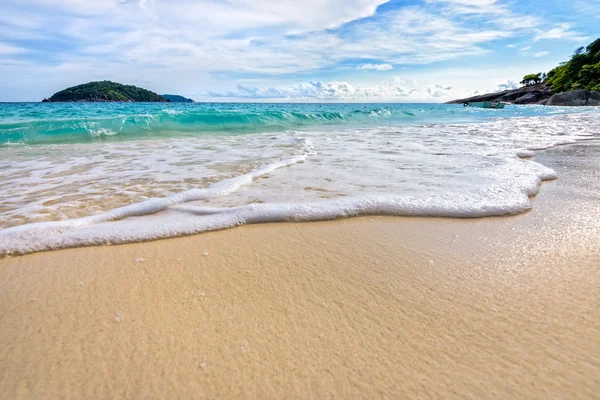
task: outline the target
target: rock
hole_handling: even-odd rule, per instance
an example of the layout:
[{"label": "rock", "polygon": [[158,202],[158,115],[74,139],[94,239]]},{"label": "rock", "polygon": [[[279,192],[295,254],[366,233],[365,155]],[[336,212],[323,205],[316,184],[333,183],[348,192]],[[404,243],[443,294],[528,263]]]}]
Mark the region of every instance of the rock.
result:
[{"label": "rock", "polygon": [[523,96],[523,92],[519,91],[513,91],[515,92],[510,92],[503,95],[498,98],[497,100],[505,102],[512,102],[519,98]]},{"label": "rock", "polygon": [[533,92],[531,92],[519,97],[512,102],[515,104],[530,104],[538,102],[541,97],[542,97],[542,93],[537,91]]},{"label": "rock", "polygon": [[575,91],[559,93],[551,97],[548,101],[546,105],[553,106],[600,106],[600,92],[591,92],[587,90],[575,90]]},{"label": "rock", "polygon": [[587,90],[577,90],[569,92],[565,92],[552,95],[550,86],[545,83],[529,86],[518,89],[499,92],[475,96],[470,98],[455,100],[448,103],[451,104],[461,104],[467,102],[499,101],[506,102],[511,102],[515,104],[535,104],[553,106],[600,106],[600,92],[591,92]]},{"label": "rock", "polygon": [[554,95],[548,100],[547,105],[550,106],[586,106],[589,93],[587,90],[575,90],[575,91],[559,93]]},{"label": "rock", "polygon": [[590,106],[600,106],[600,92],[593,91],[589,93],[588,101],[587,105]]},{"label": "rock", "polygon": [[542,83],[536,85],[528,86],[513,90],[509,90],[481,95],[476,96],[464,99],[453,100],[448,104],[461,104],[467,102],[500,101],[505,102],[513,102],[516,104],[539,104],[549,99],[552,95],[550,86],[546,83]]}]

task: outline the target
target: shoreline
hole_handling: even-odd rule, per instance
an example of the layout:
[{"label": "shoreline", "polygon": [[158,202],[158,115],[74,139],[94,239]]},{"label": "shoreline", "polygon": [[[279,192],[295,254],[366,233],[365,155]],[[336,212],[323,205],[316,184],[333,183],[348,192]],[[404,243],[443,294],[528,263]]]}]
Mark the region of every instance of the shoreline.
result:
[{"label": "shoreline", "polygon": [[596,266],[600,256],[600,225],[597,221],[600,187],[600,144],[585,142],[538,152],[535,160],[558,171],[559,179],[541,187],[532,211],[517,216],[462,219],[387,217],[362,217],[320,222],[255,224],[198,235],[113,246],[73,248],[0,259],[0,398],[79,398],[83,397],[164,398],[398,397],[591,398],[600,390],[600,311],[600,272]]},{"label": "shoreline", "polygon": [[[308,154],[304,154],[263,166],[246,174],[217,182],[213,189],[210,184],[207,189],[191,190],[158,199],[153,199],[119,207],[100,214],[64,220],[48,221],[19,225],[7,228],[14,237],[6,236],[5,241],[20,243],[29,236],[29,240],[38,239],[46,231],[47,235],[67,233],[55,242],[63,245],[35,245],[12,251],[10,245],[0,245],[0,259],[63,249],[143,243],[159,240],[173,239],[257,224],[280,223],[298,223],[332,221],[356,218],[381,216],[395,218],[432,218],[455,219],[503,218],[525,214],[531,211],[534,200],[545,183],[560,178],[551,170],[538,175],[540,181],[535,191],[529,194],[527,204],[512,205],[512,210],[475,207],[468,211],[442,210],[435,215],[404,204],[403,197],[398,197],[397,203],[364,197],[346,198],[340,201],[329,199],[318,203],[278,204],[285,209],[277,210],[269,220],[261,220],[259,216],[262,204],[248,204],[230,209],[247,209],[245,217],[238,215],[223,223],[204,226],[192,225],[170,236],[162,237],[149,233],[130,232],[130,237],[124,237],[114,242],[113,238],[88,233],[89,237],[77,237],[76,233],[70,236],[68,230],[94,223],[118,223],[125,219],[140,216],[156,217],[170,206],[211,197],[212,193],[244,186],[244,179],[256,180],[282,167],[305,162]],[[546,167],[544,163],[535,160],[539,153],[563,147],[600,143],[599,138],[594,136],[582,136],[574,142],[558,143],[551,146],[533,149],[515,150],[516,157],[529,160]],[[186,210],[192,214],[212,214],[216,209],[208,209]],[[338,202],[337,209],[332,211],[331,205]],[[382,207],[392,211],[381,213]],[[364,210],[378,210],[372,213]],[[171,231],[178,231],[172,226]],[[149,210],[145,210],[146,202]],[[163,218],[162,225],[167,222]],[[162,223],[159,219],[155,223]]]}]

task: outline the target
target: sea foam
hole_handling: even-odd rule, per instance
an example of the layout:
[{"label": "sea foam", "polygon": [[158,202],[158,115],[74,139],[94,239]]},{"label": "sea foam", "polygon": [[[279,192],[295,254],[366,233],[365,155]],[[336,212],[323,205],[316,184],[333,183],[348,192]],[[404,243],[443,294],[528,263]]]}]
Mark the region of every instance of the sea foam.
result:
[{"label": "sea foam", "polygon": [[125,243],[186,235],[260,222],[325,220],[363,215],[427,216],[469,218],[523,213],[532,207],[531,199],[539,190],[542,181],[556,179],[554,171],[527,158],[535,155],[534,150],[598,137],[598,112],[589,114],[499,119],[483,123],[409,126],[386,126],[364,129],[341,129],[307,132],[292,131],[267,134],[170,139],[92,144],[42,146],[21,149],[0,160],[0,176],[4,183],[0,214],[5,229],[0,230],[0,255],[19,254],[76,246]]}]

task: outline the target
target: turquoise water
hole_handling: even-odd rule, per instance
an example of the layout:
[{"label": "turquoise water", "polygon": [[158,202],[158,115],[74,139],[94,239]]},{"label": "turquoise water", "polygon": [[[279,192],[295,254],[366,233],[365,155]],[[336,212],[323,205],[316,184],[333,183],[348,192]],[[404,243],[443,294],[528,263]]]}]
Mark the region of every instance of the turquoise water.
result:
[{"label": "turquoise water", "polygon": [[213,134],[233,135],[251,133],[331,128],[374,127],[382,125],[393,125],[404,126],[426,124],[468,123],[484,122],[495,118],[544,116],[579,111],[539,106],[508,106],[503,110],[480,109],[455,105],[433,104],[266,104],[220,103],[171,104],[157,103],[0,103],[0,145],[68,143],[99,141],[119,141],[144,138],[179,137]]},{"label": "turquoise water", "polygon": [[109,243],[116,244],[186,235],[260,222],[313,221],[364,215],[380,215],[469,218],[518,214],[531,209],[542,182],[557,178],[556,172],[534,160],[537,151],[584,140],[600,140],[600,107],[564,108],[536,106],[507,106],[503,111],[441,104],[268,104],[48,103],[0,104],[0,255]]}]

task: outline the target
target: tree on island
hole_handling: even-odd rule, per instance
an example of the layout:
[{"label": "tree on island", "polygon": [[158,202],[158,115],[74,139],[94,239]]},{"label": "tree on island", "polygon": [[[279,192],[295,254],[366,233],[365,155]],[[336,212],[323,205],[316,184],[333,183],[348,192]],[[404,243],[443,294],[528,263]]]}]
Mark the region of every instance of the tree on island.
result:
[{"label": "tree on island", "polygon": [[521,85],[528,86],[532,86],[541,83],[544,79],[542,75],[544,75],[542,73],[538,73],[536,74],[531,74],[525,75],[523,79],[520,83]]}]

